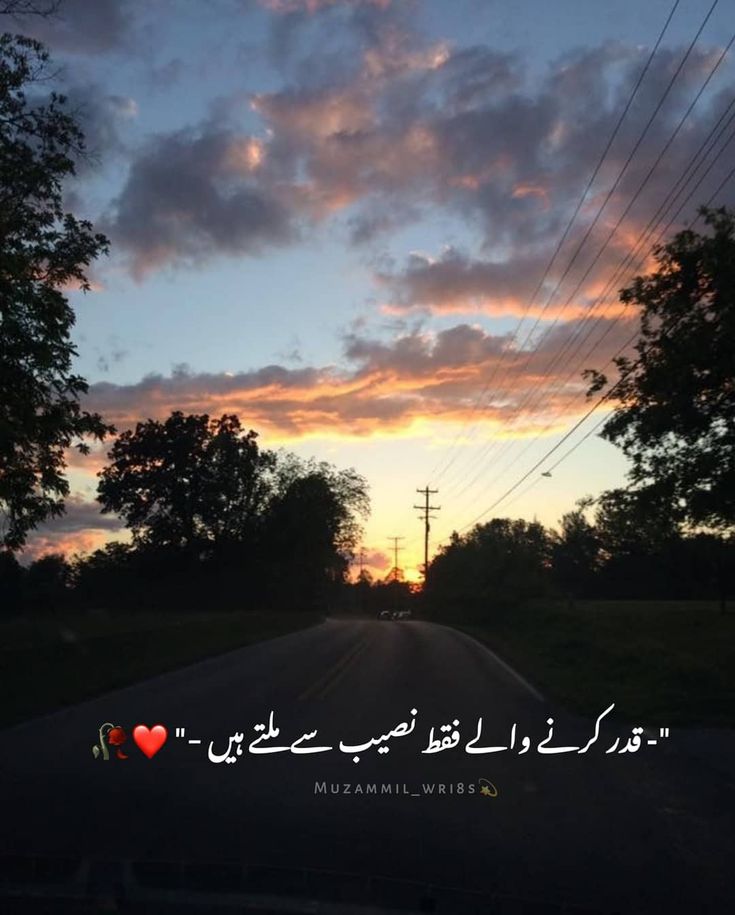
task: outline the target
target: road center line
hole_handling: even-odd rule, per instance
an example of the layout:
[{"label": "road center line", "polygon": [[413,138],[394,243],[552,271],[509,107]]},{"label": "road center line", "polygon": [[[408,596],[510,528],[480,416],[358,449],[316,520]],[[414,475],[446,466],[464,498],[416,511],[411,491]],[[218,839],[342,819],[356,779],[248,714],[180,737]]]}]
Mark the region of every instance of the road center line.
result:
[{"label": "road center line", "polygon": [[368,639],[364,638],[345,655],[338,659],[336,663],[315,683],[309,686],[298,696],[297,701],[303,701],[313,698],[322,698],[331,687],[342,675],[346,669],[364,649],[368,643]]}]

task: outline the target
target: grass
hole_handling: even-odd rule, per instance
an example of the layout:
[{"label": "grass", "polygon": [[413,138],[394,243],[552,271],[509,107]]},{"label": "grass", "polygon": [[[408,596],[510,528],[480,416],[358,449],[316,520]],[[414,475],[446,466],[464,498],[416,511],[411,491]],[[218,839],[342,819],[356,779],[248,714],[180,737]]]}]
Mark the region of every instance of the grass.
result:
[{"label": "grass", "polygon": [[560,602],[537,602],[511,610],[498,611],[488,622],[469,621],[458,626],[494,649],[549,697],[580,713],[595,716],[611,702],[628,718],[644,725],[735,726],[735,613],[721,614],[715,602],[578,601],[572,609]]},{"label": "grass", "polygon": [[90,612],[51,617],[18,618],[0,623],[0,681],[2,685],[2,701],[0,705],[0,726],[6,726],[77,702],[223,652],[309,626],[321,620],[315,615],[302,612],[286,613],[249,611],[243,612],[173,613],[175,612],[140,612],[123,613]]}]

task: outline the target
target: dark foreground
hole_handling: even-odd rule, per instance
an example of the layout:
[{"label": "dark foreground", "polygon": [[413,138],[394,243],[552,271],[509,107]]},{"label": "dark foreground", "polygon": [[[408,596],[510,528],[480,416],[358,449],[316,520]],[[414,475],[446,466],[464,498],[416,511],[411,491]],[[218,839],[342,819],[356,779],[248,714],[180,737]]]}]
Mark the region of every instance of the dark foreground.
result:
[{"label": "dark foreground", "polygon": [[[197,898],[197,885],[224,906],[230,890],[378,903],[386,910],[524,912],[589,910],[599,912],[701,912],[730,910],[735,839],[731,816],[735,791],[726,773],[678,753],[676,729],[655,747],[646,744],[667,721],[632,722],[650,729],[638,753],[604,753],[618,735],[623,746],[632,733],[623,708],[616,708],[604,721],[598,742],[585,753],[541,754],[538,749],[554,717],[554,736],[547,746],[584,746],[593,735],[594,723],[554,709],[480,645],[459,632],[426,622],[333,622],[249,647],[0,733],[0,853],[3,857],[0,909],[10,911],[9,894],[33,885],[41,895],[69,874],[70,884],[106,897],[106,911],[126,911],[125,899],[146,885],[170,900]],[[260,745],[290,745],[306,732],[319,731],[310,744],[335,747],[331,752],[253,754],[247,748],[272,710],[280,735]],[[95,759],[91,750],[103,721],[121,725],[129,737],[121,748],[128,759]],[[157,755],[148,761],[129,738],[135,724],[166,725],[169,739]],[[516,748],[484,755],[468,755],[464,745],[476,735],[478,716],[483,716],[482,745],[507,745],[516,722]],[[413,719],[417,709],[414,732],[363,751],[341,752],[338,744],[364,744]],[[432,726],[438,738],[456,718],[461,738],[457,747],[425,755]],[[235,733],[243,735],[240,756],[232,744],[233,763],[209,761],[209,744],[220,758]],[[325,907],[282,908],[272,907],[245,911],[333,911]],[[528,752],[518,755],[525,735],[532,739]],[[168,911],[162,902],[145,911]]]}]

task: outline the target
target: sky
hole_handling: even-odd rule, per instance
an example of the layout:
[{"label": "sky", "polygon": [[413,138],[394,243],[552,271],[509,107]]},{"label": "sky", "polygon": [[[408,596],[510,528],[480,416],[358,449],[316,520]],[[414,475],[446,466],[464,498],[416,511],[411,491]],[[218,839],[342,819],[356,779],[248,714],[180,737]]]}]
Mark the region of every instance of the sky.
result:
[{"label": "sky", "polygon": [[[121,428],[172,412],[236,413],[262,444],[358,470],[369,482],[372,504],[363,542],[367,567],[380,578],[393,566],[390,537],[402,537],[399,564],[414,581],[424,557],[419,488],[436,489],[430,548],[492,516],[534,519],[552,527],[582,497],[625,483],[626,462],[619,450],[597,436],[604,409],[591,413],[583,369],[611,370],[611,357],[629,347],[637,326],[636,308],[620,304],[617,292],[655,264],[650,247],[691,223],[700,203],[733,204],[731,104],[735,97],[732,53],[724,53],[735,32],[735,0],[608,0],[226,0],[63,0],[57,18],[15,23],[51,47],[57,83],[82,122],[91,154],[66,188],[66,205],[111,238],[111,255],[93,264],[91,292],[69,292],[76,314],[76,368],[91,384],[84,404]],[[125,535],[118,518],[100,514],[93,495],[108,445],[86,457],[70,454],[68,513],[36,531],[24,555],[90,550]]]}]

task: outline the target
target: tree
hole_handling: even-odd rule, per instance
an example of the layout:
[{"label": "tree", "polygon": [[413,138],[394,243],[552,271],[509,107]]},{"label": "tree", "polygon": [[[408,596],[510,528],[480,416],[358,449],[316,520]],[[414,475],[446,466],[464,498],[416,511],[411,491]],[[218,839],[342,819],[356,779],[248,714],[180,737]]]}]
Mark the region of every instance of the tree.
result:
[{"label": "tree", "polygon": [[19,18],[33,15],[45,18],[53,16],[58,10],[61,0],[27,0],[0,0],[0,15],[6,15],[15,18]]},{"label": "tree", "polygon": [[[69,486],[64,475],[66,450],[73,446],[87,452],[86,436],[102,439],[110,429],[97,414],[81,410],[80,397],[89,389],[84,379],[70,370],[76,351],[69,337],[75,318],[63,291],[75,284],[85,291],[90,288],[85,269],[108,248],[107,238],[93,232],[91,224],[63,210],[62,181],[75,174],[75,161],[84,154],[84,138],[74,118],[64,110],[65,97],[52,92],[45,102],[29,99],[27,92],[44,78],[49,55],[40,43],[27,38],[5,34],[0,37],[0,544],[13,549],[23,546],[28,532],[48,516],[61,514]],[[9,11],[27,11],[33,4],[9,4]]]},{"label": "tree", "polygon": [[601,566],[597,584],[598,588],[607,598],[662,598],[675,596],[675,583],[671,568],[670,557],[674,548],[681,540],[681,532],[670,499],[656,487],[645,487],[639,490],[616,489],[603,492],[596,500],[595,529],[600,548]]},{"label": "tree", "polygon": [[344,582],[361,533],[360,519],[370,513],[367,482],[354,469],[340,470],[324,462],[302,461],[293,455],[281,456],[276,475],[276,490],[265,519],[262,550],[281,604],[296,601],[305,606],[314,606],[329,600],[336,592],[337,586]]},{"label": "tree", "polygon": [[49,612],[54,612],[62,607],[69,590],[71,579],[71,568],[62,554],[47,554],[33,562],[29,568],[26,579],[26,587],[28,602],[34,609]]},{"label": "tree", "polygon": [[[635,359],[623,356],[615,360],[619,374],[613,390],[618,405],[604,426],[602,436],[620,446],[633,463],[629,477],[635,490],[648,493],[651,503],[668,503],[684,524],[731,531],[735,525],[735,301],[735,213],[724,208],[715,210],[703,208],[701,212],[710,231],[703,235],[690,230],[680,232],[669,244],[653,249],[658,268],[649,275],[636,278],[631,286],[621,292],[621,301],[641,308],[641,330]],[[587,372],[593,383],[590,394],[606,386],[608,378],[597,372]]]},{"label": "tree", "polygon": [[24,570],[17,560],[13,553],[7,550],[0,550],[0,605],[3,615],[18,612],[22,607]]},{"label": "tree", "polygon": [[111,542],[89,554],[75,557],[73,568],[73,576],[75,605],[84,604],[93,607],[116,605],[140,606],[140,594],[134,593],[141,580],[133,566],[134,557],[132,548],[128,543]]},{"label": "tree", "polygon": [[166,421],[147,420],[120,434],[109,453],[110,464],[99,473],[98,498],[105,512],[115,511],[124,518],[137,545],[180,548],[193,552],[205,553],[225,543],[242,540],[253,527],[271,493],[267,476],[274,466],[274,455],[259,450],[255,431],[244,433],[236,415],[225,415],[216,421],[205,414],[188,416],[177,410]]},{"label": "tree", "polygon": [[596,499],[595,532],[604,558],[632,555],[638,553],[646,553],[659,549],[680,536],[680,532],[671,503],[652,487],[639,491],[621,488],[605,491]]},{"label": "tree", "polygon": [[563,592],[571,599],[589,596],[593,585],[595,574],[599,566],[600,548],[599,538],[595,528],[587,519],[585,511],[591,504],[592,500],[584,499],[579,502],[574,510],[563,515],[560,534],[554,539],[552,547],[552,565],[553,577]]},{"label": "tree", "polygon": [[186,578],[187,598],[203,583],[210,598],[217,588],[217,600],[237,593],[245,603],[310,606],[323,601],[343,582],[361,532],[359,517],[369,511],[366,481],[353,470],[338,470],[330,465],[260,450],[254,430],[245,433],[236,415],[226,415],[215,421],[206,415],[186,415],[176,411],[165,421],[148,420],[121,434],[109,452],[110,464],[99,473],[98,498],[105,512],[113,511],[121,515],[131,530],[141,575],[149,568],[153,577],[181,583]]},{"label": "tree", "polygon": [[542,596],[548,591],[551,540],[545,528],[536,522],[495,518],[484,524],[477,525],[464,535],[453,534],[448,545],[442,548],[432,562],[426,585],[427,603],[442,614],[448,605],[484,615],[489,607],[515,603],[525,599]]},{"label": "tree", "polygon": [[360,519],[369,516],[370,504],[367,481],[353,469],[340,470],[327,462],[301,459],[291,453],[281,453],[278,457],[275,478],[277,500],[299,502],[311,489],[311,507],[316,509],[315,516],[319,517],[333,547],[347,560],[354,560],[354,551],[362,533]]}]

